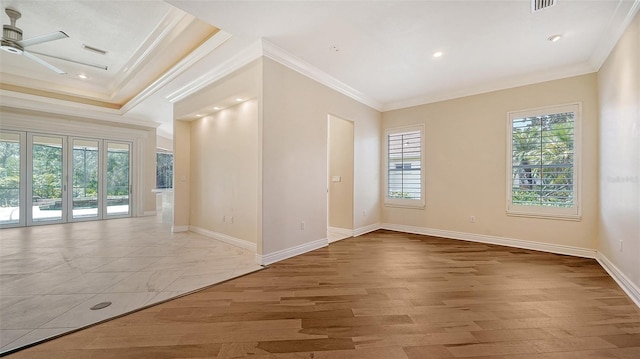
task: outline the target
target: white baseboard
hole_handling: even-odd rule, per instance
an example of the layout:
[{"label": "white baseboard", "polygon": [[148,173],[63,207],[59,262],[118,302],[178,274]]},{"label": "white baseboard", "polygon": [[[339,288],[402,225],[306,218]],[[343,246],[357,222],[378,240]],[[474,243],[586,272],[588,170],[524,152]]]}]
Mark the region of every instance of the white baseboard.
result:
[{"label": "white baseboard", "polygon": [[157,212],[155,211],[144,211],[143,214],[143,216],[156,216],[157,214]]},{"label": "white baseboard", "polygon": [[393,224],[383,223],[380,228],[395,231],[441,237],[483,243],[500,245],[519,248],[528,249],[559,254],[588,258],[596,258],[596,250],[577,247],[554,244],[536,242],[510,238],[451,231]]},{"label": "white baseboard", "polygon": [[640,289],[603,254],[599,251],[596,258],[599,263],[618,284],[623,290],[632,300],[640,308]]},{"label": "white baseboard", "polygon": [[329,227],[327,228],[328,236],[328,243],[334,243],[338,241],[353,237],[353,230],[343,228],[333,227]]},{"label": "white baseboard", "polygon": [[370,225],[358,228],[353,230],[353,236],[355,237],[371,232],[375,231],[381,228],[381,227],[380,223],[375,223]]},{"label": "white baseboard", "polygon": [[335,227],[328,227],[327,230],[330,233],[347,236],[353,236],[353,230],[343,228]]},{"label": "white baseboard", "polygon": [[257,245],[248,241],[220,233],[195,226],[189,226],[189,230],[207,237],[221,241],[231,245],[251,251],[255,253],[257,250]]},{"label": "white baseboard", "polygon": [[171,228],[171,232],[173,233],[182,232],[186,232],[189,230],[189,226],[187,225],[183,225],[179,226],[172,226]]},{"label": "white baseboard", "polygon": [[513,247],[540,251],[586,258],[596,259],[598,262],[617,283],[638,307],[640,307],[640,289],[605,256],[599,251],[577,247],[528,241],[516,239],[452,231],[383,223],[380,228],[395,231],[433,236],[454,239]]},{"label": "white baseboard", "polygon": [[303,244],[289,248],[267,254],[261,255],[256,253],[256,262],[261,265],[267,265],[289,258],[299,255],[324,247],[328,246],[328,242],[327,238],[323,238],[315,241]]}]

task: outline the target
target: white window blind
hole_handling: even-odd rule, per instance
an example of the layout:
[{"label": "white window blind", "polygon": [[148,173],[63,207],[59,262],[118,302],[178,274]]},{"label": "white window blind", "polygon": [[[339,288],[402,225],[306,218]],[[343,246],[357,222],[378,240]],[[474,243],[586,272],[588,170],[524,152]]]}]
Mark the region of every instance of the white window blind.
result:
[{"label": "white window blind", "polygon": [[[563,214],[562,209],[575,209],[577,204],[576,177],[576,127],[577,105],[568,112],[566,107],[559,112],[519,115],[514,113],[510,117],[510,184],[508,209],[522,210],[528,207],[548,208],[540,213],[553,212],[556,208]],[[578,212],[568,212],[574,215]]]},{"label": "white window blind", "polygon": [[387,131],[387,191],[386,198],[393,199],[423,202],[422,173],[422,130],[413,128],[409,129]]}]

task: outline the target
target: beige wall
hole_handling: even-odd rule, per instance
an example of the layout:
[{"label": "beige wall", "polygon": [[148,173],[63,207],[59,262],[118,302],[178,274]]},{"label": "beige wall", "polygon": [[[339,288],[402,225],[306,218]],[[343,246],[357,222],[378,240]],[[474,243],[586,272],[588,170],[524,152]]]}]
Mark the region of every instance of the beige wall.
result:
[{"label": "beige wall", "polygon": [[[259,155],[256,150],[246,150],[239,145],[244,145],[251,139],[237,139],[241,134],[250,132],[247,126],[252,125],[252,147],[259,148],[259,100],[255,99],[242,106],[227,109],[192,123],[188,121],[174,121],[174,214],[173,225],[178,230],[185,230],[191,225],[207,230],[260,244],[256,221],[260,214],[257,210],[261,203],[247,205],[243,192],[255,198],[260,190]],[[174,105],[174,118],[178,119],[193,113],[211,109],[218,104],[237,97],[239,93],[256,93],[261,82],[262,64],[258,59],[228,76],[180,101]],[[226,191],[232,191],[230,180],[227,174],[220,178],[214,171],[217,166],[222,166],[234,175],[241,175],[240,168],[230,163],[226,158],[248,160],[256,169],[248,175],[254,175],[255,186],[234,194],[234,199],[244,202],[232,205],[229,198],[217,196]],[[234,216],[234,224],[222,222],[223,216]],[[236,144],[230,139],[221,137],[225,133],[235,136]],[[253,228],[239,228],[248,223],[253,223]],[[248,152],[253,152],[255,159],[248,159]],[[236,118],[240,123],[234,123],[230,118]],[[229,157],[223,157],[222,152],[226,152]],[[235,237],[232,233],[237,234],[241,237]],[[249,213],[253,207],[254,214]],[[232,214],[238,212],[240,217]]]},{"label": "beige wall", "polygon": [[[353,198],[354,146],[354,126],[353,122],[329,115],[329,171],[328,175],[329,193],[329,227],[353,230]],[[334,181],[336,176],[339,177],[339,181]]]},{"label": "beige wall", "polygon": [[[355,217],[354,224],[356,228],[379,223],[379,160],[380,116],[379,112],[322,85],[268,58],[263,58],[263,149],[262,153],[263,169],[263,222],[262,231],[263,243],[262,254],[267,254],[326,238],[327,214],[327,116],[331,114],[354,121],[354,155],[355,159],[354,182],[355,192],[354,212],[366,215]],[[305,222],[305,230],[300,229],[300,222]]]},{"label": "beige wall", "polygon": [[[597,127],[598,111],[596,74],[580,76],[408,108],[383,113],[383,129],[407,125],[425,124],[426,157],[424,162],[426,181],[426,209],[411,209],[382,206],[382,218],[385,223],[509,238],[592,249],[596,249],[597,207]],[[514,217],[506,215],[506,137],[507,112],[568,103],[582,102],[582,138],[583,142],[582,165],[582,221],[570,221]],[[470,216],[475,216],[477,223],[470,223]]]},{"label": "beige wall", "polygon": [[191,155],[190,184],[190,225],[257,244],[258,186],[258,146],[257,142],[258,132],[258,101],[253,99],[190,123],[190,151]]},{"label": "beige wall", "polygon": [[173,224],[174,230],[186,230],[190,220],[190,170],[191,166],[190,141],[190,123],[185,121],[174,121],[174,127],[173,131],[174,141],[174,172],[173,193],[174,197],[173,202]]},{"label": "beige wall", "polygon": [[[598,73],[598,80],[600,107],[600,224],[598,232],[598,250],[632,282],[640,289],[640,13],[627,29]],[[619,241],[623,241],[622,250]]]},{"label": "beige wall", "polygon": [[149,132],[145,139],[141,144],[143,147],[142,159],[144,171],[138,174],[143,176],[143,209],[142,213],[153,214],[156,212],[156,194],[151,191],[156,188],[156,154],[157,148],[156,137],[156,130],[154,129],[149,131]]}]

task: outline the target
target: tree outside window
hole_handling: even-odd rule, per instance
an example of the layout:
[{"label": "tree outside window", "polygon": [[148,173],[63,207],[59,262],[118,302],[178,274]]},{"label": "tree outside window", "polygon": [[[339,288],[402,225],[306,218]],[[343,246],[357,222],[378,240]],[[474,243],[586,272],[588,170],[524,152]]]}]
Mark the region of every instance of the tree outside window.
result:
[{"label": "tree outside window", "polygon": [[161,189],[173,188],[173,154],[169,153],[159,152],[157,154],[156,179],[156,188]]},{"label": "tree outside window", "polygon": [[524,212],[529,210],[539,213],[578,214],[577,182],[577,164],[576,157],[579,109],[577,104],[554,109],[541,109],[537,115],[534,111],[510,114],[509,127],[510,137],[508,210]]}]

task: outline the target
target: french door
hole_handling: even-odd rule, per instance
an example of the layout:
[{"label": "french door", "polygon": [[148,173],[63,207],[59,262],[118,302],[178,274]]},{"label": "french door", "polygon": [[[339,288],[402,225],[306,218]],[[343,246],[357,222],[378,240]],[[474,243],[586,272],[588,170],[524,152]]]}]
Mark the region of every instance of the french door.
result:
[{"label": "french door", "polygon": [[0,226],[5,227],[69,222],[131,216],[131,162],[132,142],[46,134],[3,131],[0,135]]}]

